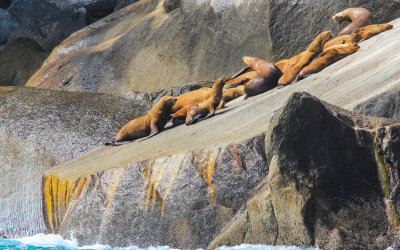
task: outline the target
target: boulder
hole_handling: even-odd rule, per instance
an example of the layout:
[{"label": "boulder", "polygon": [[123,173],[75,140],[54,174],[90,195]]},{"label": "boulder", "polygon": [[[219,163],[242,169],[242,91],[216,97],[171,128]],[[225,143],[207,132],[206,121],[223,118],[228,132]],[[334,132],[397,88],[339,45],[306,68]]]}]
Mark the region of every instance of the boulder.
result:
[{"label": "boulder", "polygon": [[[209,246],[210,250],[222,245],[237,245],[242,243],[276,245],[318,246],[324,249],[359,249],[386,248],[398,239],[397,232],[399,226],[397,212],[398,207],[392,204],[397,200],[398,179],[397,175],[400,142],[396,137],[400,128],[396,121],[358,115],[323,102],[306,93],[295,93],[284,107],[277,111],[271,122],[266,135],[266,152],[269,163],[269,173],[256,189],[255,193],[247,202],[244,209],[231,221]],[[385,146],[380,142],[386,139],[389,145]],[[382,165],[384,156],[386,165]]]},{"label": "boulder", "polygon": [[[327,0],[315,2],[300,1],[265,1],[257,0],[241,1],[207,0],[203,1],[181,0],[142,0],[116,12],[97,22],[74,33],[56,48],[37,73],[28,81],[26,85],[61,90],[98,92],[118,94],[131,91],[150,92],[157,89],[171,87],[198,80],[211,80],[230,75],[243,67],[241,56],[255,56],[265,58],[273,62],[304,50],[317,34],[325,30],[339,31],[343,27],[329,19],[332,15],[346,8],[356,6],[365,7],[372,11],[378,23],[387,22],[396,17],[400,7],[398,2],[385,0],[373,1],[358,0],[352,2]],[[72,83],[67,87],[62,84],[67,81]]]},{"label": "boulder", "polygon": [[354,109],[354,111],[362,114],[371,116],[391,118],[393,119],[400,120],[400,89],[396,89],[391,91],[390,91],[377,96],[369,100],[358,105]]},{"label": "boulder", "polygon": [[17,26],[18,28],[18,23],[13,16],[9,14],[6,10],[0,9],[0,45],[5,44],[7,41],[8,37],[13,31]]},{"label": "boulder", "polygon": [[114,11],[116,11],[126,7],[127,6],[139,1],[140,0],[117,0],[116,3],[116,7],[115,5]]},{"label": "boulder", "polygon": [[130,100],[112,95],[55,91],[24,87],[0,87],[0,163],[0,191],[0,233],[12,238],[36,234],[45,231],[42,214],[41,189],[41,177],[43,172],[56,165],[77,157],[111,140],[126,122],[147,112],[149,103],[147,99]]},{"label": "boulder", "polygon": [[39,45],[35,41],[28,38],[18,38],[20,39],[13,40],[0,48],[0,60],[2,63],[0,69],[0,86],[23,86],[32,75],[41,67],[42,63],[47,57],[49,54],[49,52],[43,51]]}]

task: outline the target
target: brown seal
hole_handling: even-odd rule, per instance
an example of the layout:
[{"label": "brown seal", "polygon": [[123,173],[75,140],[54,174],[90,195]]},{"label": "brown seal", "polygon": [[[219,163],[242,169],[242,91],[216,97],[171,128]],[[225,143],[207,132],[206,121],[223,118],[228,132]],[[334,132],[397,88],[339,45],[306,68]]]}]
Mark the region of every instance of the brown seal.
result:
[{"label": "brown seal", "polygon": [[307,49],[304,53],[301,53],[301,55],[297,63],[285,72],[278,82],[278,85],[284,86],[293,82],[298,74],[302,69],[304,67],[314,58],[323,51],[323,47],[326,42],[330,39],[332,35],[332,31],[325,31],[318,35],[310,44]]},{"label": "brown seal", "polygon": [[332,19],[340,24],[344,21],[348,21],[352,22],[338,33],[338,36],[347,35],[351,34],[353,31],[357,29],[374,23],[374,19],[372,15],[367,9],[363,8],[349,8],[347,9],[342,11],[332,16]]},{"label": "brown seal", "polygon": [[283,59],[275,63],[273,64],[280,69],[283,74],[292,67],[299,61],[301,57],[305,52],[301,52],[301,53],[296,55],[289,59]]},{"label": "brown seal", "polygon": [[338,45],[343,44],[354,42],[358,42],[353,35],[344,35],[337,37],[333,39],[332,39],[325,43],[323,50],[324,51],[328,48],[334,45]]},{"label": "brown seal", "polygon": [[389,30],[393,28],[393,24],[375,24],[377,25],[372,25],[366,26],[362,28],[357,29],[354,31],[353,31],[351,35],[358,41],[363,41],[372,37],[382,32]]},{"label": "brown seal", "polygon": [[148,138],[153,136],[162,130],[170,119],[171,112],[170,111],[172,106],[176,103],[177,97],[165,96],[161,98],[159,102],[154,105],[145,116],[142,116],[132,120],[122,127],[115,138],[111,143],[107,143],[104,145],[116,145],[115,142],[129,141],[148,136]]},{"label": "brown seal", "polygon": [[[230,87],[232,87],[245,84],[247,82],[256,77],[257,73],[257,72],[251,69],[249,68],[251,67],[245,67],[250,69],[244,73],[240,71],[230,78],[232,78],[232,79],[226,82],[225,86],[229,88],[231,84],[232,86]],[[243,74],[240,74],[241,73]]]},{"label": "brown seal", "polygon": [[282,72],[273,64],[261,58],[249,57],[243,57],[242,59],[250,68],[256,72],[256,76],[249,81],[245,83],[244,87],[244,91],[247,96],[253,96],[267,91],[277,86],[278,80],[282,75]]},{"label": "brown seal", "polygon": [[202,103],[201,107],[206,107],[208,111],[207,118],[215,113],[215,108],[219,105],[222,98],[222,92],[226,81],[225,78],[219,78],[219,79],[215,81],[212,87],[207,93],[206,95],[201,96],[201,98],[199,98],[192,100],[192,102],[182,108],[172,115],[172,124],[177,125],[183,122],[184,122],[191,107],[194,105]]},{"label": "brown seal", "polygon": [[223,89],[222,95],[222,99],[220,103],[216,109],[220,109],[224,108],[226,103],[243,95],[245,95],[244,88],[246,86],[242,85],[234,88]]},{"label": "brown seal", "polygon": [[171,113],[174,113],[181,109],[192,102],[197,100],[201,101],[207,98],[210,90],[211,90],[211,88],[205,87],[177,96],[177,100],[175,104],[173,105],[171,109]]},{"label": "brown seal", "polygon": [[302,79],[314,73],[316,73],[322,70],[326,67],[335,62],[347,56],[356,52],[360,48],[357,43],[352,42],[347,44],[334,45],[322,53],[321,52],[320,56],[300,71],[298,78]]}]

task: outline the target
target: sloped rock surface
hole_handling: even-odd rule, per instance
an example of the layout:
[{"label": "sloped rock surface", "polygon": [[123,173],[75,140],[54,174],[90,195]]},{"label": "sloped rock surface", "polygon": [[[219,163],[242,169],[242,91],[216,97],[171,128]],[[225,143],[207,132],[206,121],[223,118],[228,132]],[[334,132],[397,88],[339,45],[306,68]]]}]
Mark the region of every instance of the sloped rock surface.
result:
[{"label": "sloped rock surface", "polygon": [[[393,205],[388,205],[398,188],[398,164],[396,160],[400,157],[399,142],[396,138],[399,126],[396,121],[368,117],[357,115],[322,102],[306,93],[295,93],[284,107],[274,115],[266,136],[266,152],[270,167],[268,175],[257,188],[252,198],[247,201],[245,210],[240,213],[236,217],[210,245],[210,249],[223,245],[238,245],[243,243],[281,245],[317,246],[327,249],[385,248],[395,241],[399,227],[397,212]],[[381,171],[380,160],[381,153],[390,164],[386,166],[392,175]],[[377,148],[383,147],[379,142],[386,139],[382,137],[391,137],[380,153]],[[392,193],[388,194],[388,182]]]},{"label": "sloped rock surface", "polygon": [[107,95],[95,95],[87,93],[64,92],[23,87],[0,87],[0,160],[1,164],[0,169],[0,234],[4,234],[10,237],[30,235],[44,231],[43,217],[41,211],[41,177],[44,171],[56,165],[72,159],[95,148],[112,139],[122,125],[131,119],[143,114],[148,108],[146,100],[129,100],[119,97]]},{"label": "sloped rock surface", "polygon": [[[389,214],[398,214],[386,204],[395,204],[398,200],[389,197],[388,203],[384,202],[385,195],[378,174],[377,152],[388,161],[395,162],[396,144],[388,144],[396,134],[386,132],[376,138],[372,135],[377,128],[395,128],[396,121],[365,117],[318,102],[312,97],[304,98],[313,102],[309,106],[297,103],[304,108],[293,109],[294,116],[287,115],[288,122],[308,140],[302,149],[302,138],[290,129],[284,130],[274,143],[287,148],[269,148],[273,151],[282,150],[282,156],[286,155],[293,169],[290,176],[279,177],[280,162],[276,160],[273,171],[269,170],[270,177],[261,179],[266,173],[268,161],[264,151],[259,148],[264,133],[272,134],[269,126],[271,119],[282,108],[293,93],[305,90],[325,101],[349,110],[366,101],[399,88],[400,84],[399,71],[400,56],[392,51],[400,49],[398,20],[394,20],[395,28],[361,43],[359,51],[328,67],[319,73],[288,87],[272,90],[257,96],[246,99],[240,98],[228,103],[227,108],[217,111],[216,116],[191,126],[168,127],[161,133],[147,140],[134,142],[117,147],[100,147],[78,158],[55,167],[46,172],[43,178],[43,199],[46,205],[44,213],[48,230],[69,237],[71,232],[83,243],[106,243],[112,245],[136,244],[146,246],[161,243],[184,248],[193,248],[207,245],[213,239],[217,239],[210,247],[223,244],[257,243],[256,239],[262,239],[271,244],[287,244],[342,247],[346,244],[356,247],[388,246],[391,242],[393,234],[387,231],[388,221],[395,225]],[[289,200],[280,199],[278,204],[282,209],[279,217],[274,218],[271,208],[277,205],[268,201],[269,180],[273,174],[277,175],[274,186],[275,197],[287,196]],[[311,189],[299,180],[300,192],[279,193],[281,187],[296,180],[294,171],[301,172]],[[259,183],[258,191],[246,203],[240,194],[247,198],[253,192],[249,187]],[[305,167],[298,170],[294,168],[296,158]],[[194,185],[180,186],[187,183],[186,176],[191,176]],[[251,182],[246,175],[256,174],[256,183]],[[335,190],[329,185],[336,182],[341,185],[339,190]],[[244,157],[243,163],[249,171],[237,166]],[[230,188],[240,182],[243,189]],[[367,240],[357,243],[357,239],[369,236]],[[352,237],[351,233],[355,228],[361,230]],[[304,153],[316,146],[317,152]],[[336,164],[343,173],[333,171]],[[298,140],[294,145],[290,145],[291,138]],[[191,199],[187,194],[191,192],[197,198]],[[302,153],[299,157],[295,152],[298,147]],[[311,166],[314,171],[308,172],[306,166]],[[334,134],[340,136],[336,145]],[[348,183],[354,178],[355,187]],[[349,147],[349,153],[340,150]],[[219,178],[227,175],[226,182]],[[332,168],[332,181],[328,176]],[[128,206],[122,205],[122,200],[127,202]],[[321,169],[323,176],[316,175]],[[296,191],[296,186],[287,189]],[[371,197],[366,197],[366,192],[370,192]],[[339,192],[346,194],[342,199]],[[328,195],[325,199],[320,198],[324,194]],[[198,207],[195,201],[202,201]],[[319,179],[318,185],[312,181]],[[55,202],[60,196],[60,204]],[[166,209],[174,204],[174,209]],[[155,237],[148,238],[154,232]],[[319,198],[320,203],[313,202]]]},{"label": "sloped rock surface", "polygon": [[[201,79],[212,80],[224,75],[230,75],[242,67],[241,56],[262,57],[272,61],[290,56],[304,49],[317,34],[325,30],[332,29],[336,32],[341,28],[330,19],[332,15],[346,8],[355,6],[366,7],[372,11],[378,22],[386,22],[398,16],[400,9],[400,3],[392,1],[337,1],[329,0],[314,2],[300,1],[263,1],[259,0],[241,1],[210,0],[202,1],[183,0],[175,1],[141,0],[73,34],[54,50],[41,69],[28,81],[26,85],[61,90],[78,90],[108,93],[122,93],[128,91],[150,92],[156,89],[170,87]],[[68,81],[72,83],[67,86],[62,85]]]}]

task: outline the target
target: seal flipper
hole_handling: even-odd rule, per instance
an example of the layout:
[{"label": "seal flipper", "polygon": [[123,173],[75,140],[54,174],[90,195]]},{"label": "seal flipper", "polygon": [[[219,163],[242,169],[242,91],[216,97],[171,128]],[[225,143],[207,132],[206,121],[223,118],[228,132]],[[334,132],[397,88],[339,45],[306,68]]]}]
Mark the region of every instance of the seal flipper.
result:
[{"label": "seal flipper", "polygon": [[243,68],[242,69],[234,74],[228,78],[227,77],[227,81],[230,80],[231,80],[243,74],[249,72],[247,71],[251,70],[251,67],[248,66]]},{"label": "seal flipper", "polygon": [[225,85],[224,88],[225,89],[235,88],[236,87],[244,84],[251,79],[247,78],[245,78],[243,79],[239,82],[234,84]]}]

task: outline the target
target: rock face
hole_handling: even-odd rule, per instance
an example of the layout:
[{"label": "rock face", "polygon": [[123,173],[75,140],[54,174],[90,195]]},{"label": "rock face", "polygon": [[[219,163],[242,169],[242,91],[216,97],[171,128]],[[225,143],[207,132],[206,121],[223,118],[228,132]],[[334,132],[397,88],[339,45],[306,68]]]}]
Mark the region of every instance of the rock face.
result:
[{"label": "rock face", "polygon": [[[170,0],[166,1],[150,0],[141,0],[73,34],[55,49],[39,71],[28,81],[26,85],[61,90],[77,90],[108,93],[122,93],[128,91],[137,91],[148,92],[158,89],[174,86],[201,79],[213,80],[223,75],[230,75],[242,67],[241,56],[257,56],[273,61],[292,55],[304,49],[317,34],[324,30],[333,29],[336,33],[341,27],[329,19],[332,15],[346,8],[354,6],[366,7],[373,12],[377,22],[387,22],[398,16],[400,3],[391,1],[337,1],[329,0],[314,2],[248,0],[250,1],[214,1]],[[62,85],[66,82],[71,82],[68,86]]]},{"label": "rock face", "polygon": [[[351,110],[358,105],[385,93],[394,91],[400,87],[399,71],[400,56],[392,52],[400,49],[398,20],[394,20],[395,28],[361,43],[359,51],[328,67],[319,73],[288,87],[277,89],[246,99],[240,98],[228,103],[227,108],[217,111],[215,116],[192,126],[167,127],[163,132],[147,140],[134,142],[117,147],[100,147],[80,157],[50,169],[43,176],[44,215],[48,232],[58,232],[67,237],[72,233],[83,244],[102,243],[114,246],[167,244],[178,248],[215,247],[221,244],[259,243],[322,246],[326,248],[343,248],[347,245],[356,248],[385,248],[396,239],[391,230],[396,230],[398,196],[388,196],[384,190],[397,190],[397,121],[366,117],[323,103],[307,94],[296,94],[287,102],[293,93],[306,90],[327,102]],[[263,140],[265,133],[267,142]]]},{"label": "rock face", "polygon": [[44,232],[44,225],[41,210],[41,177],[44,171],[56,165],[72,159],[101,145],[106,141],[110,141],[124,123],[144,113],[148,108],[146,100],[129,100],[119,97],[107,95],[95,95],[88,93],[82,93],[64,92],[23,87],[0,87],[0,160],[1,164],[0,169],[0,201],[0,233],[9,237],[24,236]]},{"label": "rock face", "polygon": [[387,120],[357,115],[322,102],[306,93],[295,93],[284,107],[274,115],[266,136],[266,153],[269,164],[269,174],[256,189],[255,193],[247,202],[243,211],[239,212],[223,231],[210,245],[210,249],[223,245],[238,245],[243,243],[277,245],[319,246],[324,249],[359,248],[369,249],[387,247],[395,240],[399,227],[398,206],[394,204],[397,199],[398,165],[400,141],[396,137],[400,131],[399,126],[394,120]]},{"label": "rock face", "polygon": [[365,102],[358,105],[354,108],[354,111],[363,114],[371,116],[391,118],[393,119],[400,120],[400,89],[396,89],[389,92],[385,93]]},{"label": "rock face", "polygon": [[18,25],[18,23],[12,15],[11,15],[6,11],[2,9],[0,9],[0,45],[5,44],[7,41],[8,37],[11,33]]}]

